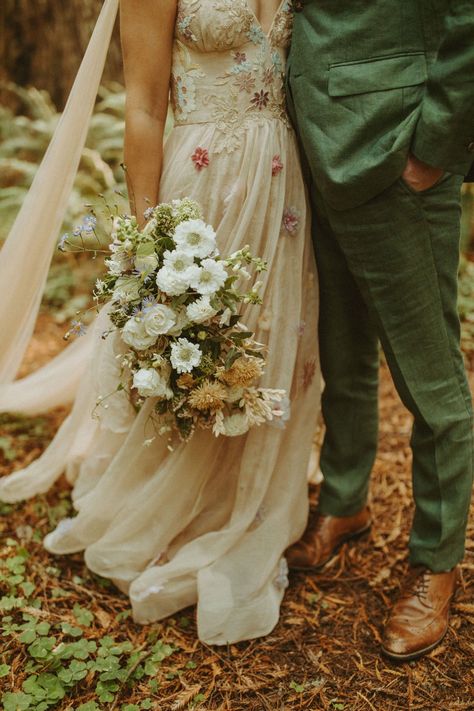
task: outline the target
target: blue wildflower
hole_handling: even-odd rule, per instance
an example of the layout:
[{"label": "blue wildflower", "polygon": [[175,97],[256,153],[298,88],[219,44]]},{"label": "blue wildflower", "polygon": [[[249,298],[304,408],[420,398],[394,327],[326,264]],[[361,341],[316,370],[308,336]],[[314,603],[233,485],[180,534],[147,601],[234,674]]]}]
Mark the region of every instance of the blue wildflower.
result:
[{"label": "blue wildflower", "polygon": [[71,334],[77,336],[83,336],[86,334],[87,330],[85,326],[82,322],[77,320],[73,320],[71,323],[71,328],[69,332]]}]

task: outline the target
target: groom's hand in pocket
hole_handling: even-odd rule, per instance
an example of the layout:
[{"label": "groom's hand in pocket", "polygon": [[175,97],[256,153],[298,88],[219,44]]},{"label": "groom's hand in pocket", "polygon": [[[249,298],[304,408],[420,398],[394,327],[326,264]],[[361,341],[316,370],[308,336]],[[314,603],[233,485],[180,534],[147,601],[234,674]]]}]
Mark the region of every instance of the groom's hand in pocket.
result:
[{"label": "groom's hand in pocket", "polygon": [[402,177],[405,183],[415,192],[422,192],[432,187],[443,177],[444,173],[443,169],[438,168],[431,166],[416,158],[413,154],[409,154],[408,159]]}]

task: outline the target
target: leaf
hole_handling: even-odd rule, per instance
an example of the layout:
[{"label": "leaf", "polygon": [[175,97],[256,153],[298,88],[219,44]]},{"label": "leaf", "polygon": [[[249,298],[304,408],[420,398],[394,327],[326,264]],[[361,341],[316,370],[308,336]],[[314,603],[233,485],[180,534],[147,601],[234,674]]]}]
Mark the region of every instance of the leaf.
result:
[{"label": "leaf", "polygon": [[233,364],[241,355],[241,351],[236,348],[231,348],[228,353],[226,357],[225,364],[225,370],[229,370]]},{"label": "leaf", "polygon": [[28,653],[35,659],[45,659],[49,657],[56,643],[56,637],[38,637],[28,648]]},{"label": "leaf", "polygon": [[7,664],[0,664],[0,678],[6,676],[10,673],[11,667]]},{"label": "leaf", "polygon": [[29,581],[24,581],[20,586],[22,590],[26,597],[30,597],[33,592],[34,592],[36,588],[35,584]]},{"label": "leaf", "polygon": [[290,688],[294,690],[296,693],[300,693],[304,692],[305,688],[305,684],[299,684],[296,682],[292,681],[290,684]]},{"label": "leaf", "polygon": [[25,711],[31,707],[31,702],[33,702],[33,698],[31,695],[20,692],[15,693],[7,693],[3,695],[2,699],[3,707],[3,711]]},{"label": "leaf", "polygon": [[85,627],[90,627],[94,619],[94,614],[89,610],[80,606],[80,605],[76,603],[73,608],[73,614],[75,618],[79,624]]},{"label": "leaf", "polygon": [[61,628],[64,634],[69,635],[75,637],[80,637],[83,635],[83,631],[80,627],[76,627],[66,622],[61,624]]}]

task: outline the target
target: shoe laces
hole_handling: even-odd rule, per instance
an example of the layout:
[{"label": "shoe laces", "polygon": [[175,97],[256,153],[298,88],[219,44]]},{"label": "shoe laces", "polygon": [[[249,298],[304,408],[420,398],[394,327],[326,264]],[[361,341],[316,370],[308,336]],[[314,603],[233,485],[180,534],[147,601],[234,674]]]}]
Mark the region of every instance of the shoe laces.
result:
[{"label": "shoe laces", "polygon": [[430,579],[429,578],[429,572],[426,568],[422,570],[415,572],[409,580],[401,595],[402,599],[416,596],[421,602],[425,598],[428,592]]}]

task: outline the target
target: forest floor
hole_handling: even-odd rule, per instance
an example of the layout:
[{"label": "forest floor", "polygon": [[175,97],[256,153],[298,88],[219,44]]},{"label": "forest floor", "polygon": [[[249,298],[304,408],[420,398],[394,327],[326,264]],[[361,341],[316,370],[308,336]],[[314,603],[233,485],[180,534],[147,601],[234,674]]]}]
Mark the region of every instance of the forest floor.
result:
[{"label": "forest floor", "polygon": [[[88,572],[80,554],[64,557],[50,556],[42,547],[40,539],[71,511],[68,486],[63,479],[46,495],[16,506],[0,505],[0,535],[2,542],[0,568],[0,608],[3,642],[0,648],[0,687],[5,711],[59,709],[140,711],[147,708],[163,710],[264,711],[369,711],[474,709],[474,521],[471,515],[466,557],[461,569],[461,580],[453,607],[450,630],[441,645],[420,661],[396,665],[381,658],[379,644],[384,616],[405,577],[408,532],[413,511],[410,474],[410,418],[397,397],[386,367],[382,364],[380,398],[381,417],[380,448],[372,479],[371,498],[374,526],[369,538],[343,547],[335,559],[318,575],[292,574],[277,628],[266,638],[222,648],[211,648],[197,641],[194,609],[189,609],[161,623],[141,627],[131,621],[127,598],[104,580]],[[67,412],[59,410],[46,416],[23,420],[3,415],[0,419],[0,474],[5,474],[35,459],[47,444]],[[63,347],[64,328],[43,313],[26,359],[24,373],[36,368]],[[471,358],[471,383],[474,387],[474,371]],[[312,490],[312,499],[315,503],[318,489]]]}]

